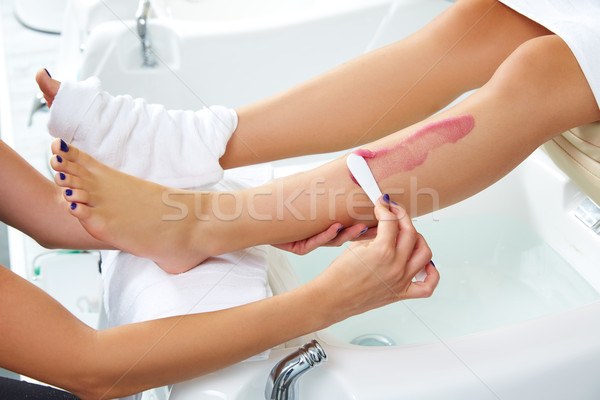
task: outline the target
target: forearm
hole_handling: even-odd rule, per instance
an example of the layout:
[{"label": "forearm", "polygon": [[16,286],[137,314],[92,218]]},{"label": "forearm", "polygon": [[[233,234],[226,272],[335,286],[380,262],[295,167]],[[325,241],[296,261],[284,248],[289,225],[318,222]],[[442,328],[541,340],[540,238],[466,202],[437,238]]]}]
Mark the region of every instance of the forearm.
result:
[{"label": "forearm", "polygon": [[[105,349],[101,363],[105,365],[106,379],[110,384],[108,397],[120,396],[154,387],[183,381],[215,371],[241,361],[293,338],[324,328],[334,322],[327,312],[318,312],[325,306],[316,303],[310,289],[303,288],[254,303],[217,312],[176,317],[116,328],[99,333],[100,343],[99,348]],[[129,348],[128,353],[123,353],[123,348]]]},{"label": "forearm", "polygon": [[0,324],[3,339],[0,345],[0,366],[68,390],[85,399],[112,398],[136,393],[149,388],[170,384],[202,375],[241,361],[292,338],[323,328],[341,318],[333,305],[316,295],[314,285],[248,305],[211,313],[187,315],[122,326],[98,332],[86,326],[45,293],[6,269],[0,268]]}]

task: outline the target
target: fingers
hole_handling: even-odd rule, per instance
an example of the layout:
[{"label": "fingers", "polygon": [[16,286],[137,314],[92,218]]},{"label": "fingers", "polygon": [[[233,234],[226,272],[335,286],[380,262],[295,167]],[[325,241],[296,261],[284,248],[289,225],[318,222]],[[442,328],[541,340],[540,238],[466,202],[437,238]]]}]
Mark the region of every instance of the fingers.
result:
[{"label": "fingers", "polygon": [[309,238],[293,242],[278,244],[274,244],[273,246],[282,250],[291,252],[298,255],[304,255],[321,246],[328,245],[335,239],[342,228],[342,224],[338,223],[334,223],[329,228],[322,232]]},{"label": "fingers", "polygon": [[413,224],[411,219],[403,208],[394,203],[390,203],[390,212],[394,214],[397,220],[399,231],[397,235],[396,247],[398,248],[401,253],[409,255],[411,254],[416,244],[418,234]]},{"label": "fingers", "polygon": [[432,254],[431,250],[422,235],[416,232],[416,242],[414,247],[406,263],[406,272],[410,277],[414,277],[417,274],[429,263],[432,258]]},{"label": "fingers", "polygon": [[439,272],[430,260],[425,267],[427,275],[424,281],[420,282],[419,281],[411,283],[406,292],[406,298],[425,298],[430,297],[433,293],[439,282],[440,278]]},{"label": "fingers", "polygon": [[[374,213],[380,221],[378,227],[383,234],[378,234],[376,240],[380,239],[380,243],[384,243],[388,246],[394,245],[396,250],[394,264],[398,268],[396,274],[400,288],[409,280],[407,289],[397,293],[399,298],[421,298],[431,296],[439,281],[439,273],[430,261],[432,256],[431,250],[422,235],[417,232],[410,218],[404,209],[394,202],[389,202],[389,210],[386,209],[385,195],[379,202]],[[412,282],[413,278],[424,268],[428,276],[421,282]],[[393,219],[389,218],[391,213]],[[400,297],[400,293],[405,294]],[[394,238],[390,239],[392,234]]]},{"label": "fingers", "polygon": [[390,209],[390,201],[388,195],[385,195],[380,198],[375,206],[374,213],[379,222],[378,223],[378,233],[373,243],[384,246],[395,246],[398,233],[398,221],[397,217]]},{"label": "fingers", "polygon": [[304,248],[304,255],[312,251],[321,246],[328,245],[335,239],[337,239],[339,233],[342,228],[342,224],[338,223],[334,223],[326,230],[322,232],[307,239],[306,240]]},{"label": "fingers", "polygon": [[337,247],[349,241],[364,240],[369,238],[369,236],[363,237],[363,236],[370,231],[367,225],[363,223],[359,223],[348,228],[343,229],[337,232],[337,234],[334,238],[324,245],[330,247]]},{"label": "fingers", "polygon": [[352,240],[354,241],[368,241],[373,239],[377,236],[377,232],[378,232],[377,226],[370,228],[364,228],[367,229],[362,231],[362,233],[356,238]]}]

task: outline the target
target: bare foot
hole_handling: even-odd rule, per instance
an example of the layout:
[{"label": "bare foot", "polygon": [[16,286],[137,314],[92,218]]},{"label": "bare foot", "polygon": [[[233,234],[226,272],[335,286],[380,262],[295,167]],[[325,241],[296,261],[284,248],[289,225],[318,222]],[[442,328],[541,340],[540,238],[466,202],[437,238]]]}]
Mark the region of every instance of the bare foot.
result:
[{"label": "bare foot", "polygon": [[183,209],[193,210],[201,196],[210,197],[210,193],[184,191],[172,189],[131,176],[106,166],[72,145],[68,145],[60,139],[56,139],[51,145],[53,154],[51,165],[57,172],[55,179],[56,184],[65,188],[64,197],[69,204],[71,214],[78,218],[83,227],[94,237],[118,248],[138,256],[151,259],[168,273],[180,273],[191,269],[213,254],[209,249],[211,245],[211,237],[202,238],[209,235],[209,221],[200,221],[194,218],[185,218]]},{"label": "bare foot", "polygon": [[46,69],[41,69],[37,71],[35,78],[38,85],[43,94],[48,106],[50,108],[52,104],[60,86],[60,82],[52,78]]}]

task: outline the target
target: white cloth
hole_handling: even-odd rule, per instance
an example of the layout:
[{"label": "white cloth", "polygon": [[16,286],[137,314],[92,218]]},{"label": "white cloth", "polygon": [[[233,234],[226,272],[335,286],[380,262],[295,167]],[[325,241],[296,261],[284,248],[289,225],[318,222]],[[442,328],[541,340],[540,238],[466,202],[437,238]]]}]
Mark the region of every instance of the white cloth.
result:
[{"label": "white cloth", "polygon": [[562,38],[574,54],[593,92],[597,102],[600,107],[600,1],[596,0],[499,0],[504,4],[523,15],[545,27]]},{"label": "white cloth", "polygon": [[199,266],[181,274],[168,274],[151,261],[118,251],[103,252],[102,264],[105,290],[105,304],[109,326],[116,326],[166,317],[220,310],[245,304],[263,299],[271,295],[267,280],[266,251],[261,246],[210,258]]},{"label": "white cloth", "polygon": [[199,187],[214,184],[222,178],[223,172],[218,161],[225,151],[226,145],[237,125],[237,115],[234,110],[219,106],[214,106],[197,111],[168,111],[163,106],[147,104],[143,99],[134,99],[129,96],[112,96],[100,90],[100,81],[96,78],[90,78],[82,82],[62,82],[52,105],[48,125],[50,134],[76,146],[89,153],[107,165],[132,175],[167,186],[179,188]]}]

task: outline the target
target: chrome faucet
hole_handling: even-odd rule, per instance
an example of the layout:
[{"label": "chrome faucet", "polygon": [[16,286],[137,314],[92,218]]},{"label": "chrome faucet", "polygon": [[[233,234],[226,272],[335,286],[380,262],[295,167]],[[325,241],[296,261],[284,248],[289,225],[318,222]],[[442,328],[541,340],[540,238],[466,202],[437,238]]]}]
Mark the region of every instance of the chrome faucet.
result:
[{"label": "chrome faucet", "polygon": [[28,122],[27,126],[31,126],[33,122],[34,115],[39,111],[48,111],[48,109],[47,104],[42,92],[38,92],[40,93],[37,93],[34,99],[32,107],[29,115]]},{"label": "chrome faucet", "polygon": [[600,206],[587,196],[582,202],[578,204],[578,205],[574,211],[574,215],[589,228],[598,235],[600,235]]},{"label": "chrome faucet", "polygon": [[327,359],[326,353],[316,340],[312,340],[284,358],[274,366],[269,375],[265,389],[265,400],[298,400],[298,381],[303,374],[318,366]]},{"label": "chrome faucet", "polygon": [[137,31],[142,43],[143,67],[152,67],[156,65],[156,61],[153,54],[150,41],[148,36],[147,29],[147,24],[148,16],[150,8],[150,0],[139,0],[138,7],[136,13],[137,27]]}]

